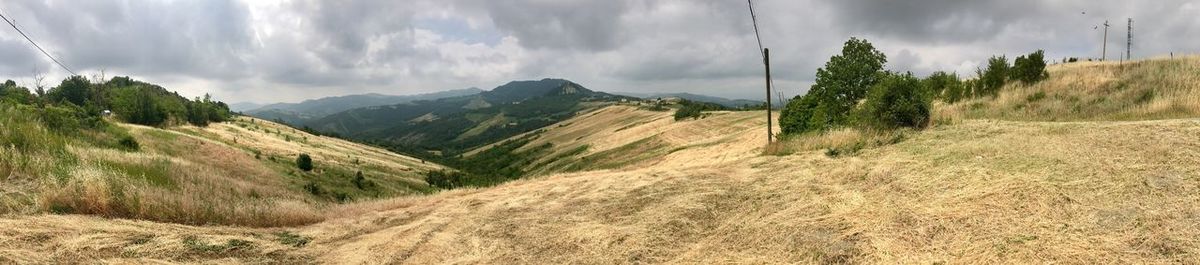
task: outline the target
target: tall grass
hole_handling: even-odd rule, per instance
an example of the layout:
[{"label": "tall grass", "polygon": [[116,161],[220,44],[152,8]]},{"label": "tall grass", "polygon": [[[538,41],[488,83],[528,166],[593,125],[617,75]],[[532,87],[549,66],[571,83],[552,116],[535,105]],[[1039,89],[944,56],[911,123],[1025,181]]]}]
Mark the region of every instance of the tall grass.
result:
[{"label": "tall grass", "polygon": [[[222,224],[252,226],[286,226],[307,224],[321,221],[324,217],[317,210],[321,203],[308,202],[306,197],[290,190],[286,184],[263,177],[274,176],[270,170],[237,161],[254,161],[245,154],[229,151],[228,147],[198,144],[198,140],[186,141],[175,139],[171,143],[183,143],[189,151],[187,158],[214,160],[226,167],[165,155],[152,147],[167,146],[152,137],[132,135],[130,131],[117,125],[103,123],[86,130],[51,130],[39,113],[42,109],[22,105],[0,104],[0,182],[0,213],[21,214],[37,212],[87,214],[116,218],[129,218],[188,224]],[[149,145],[151,152],[132,152],[118,143],[127,136]]]},{"label": "tall grass", "polygon": [[973,99],[953,104],[940,104],[935,109],[934,121],[949,121],[965,119],[993,119],[1027,121],[1076,121],[1165,119],[1194,117],[1200,115],[1200,74],[1200,57],[1188,57],[1180,59],[1155,59],[1122,63],[1112,62],[1093,62],[1065,64],[1048,67],[1050,78],[1029,86],[1014,81],[1003,88],[998,96]]},{"label": "tall grass", "polygon": [[777,141],[773,142],[764,149],[764,154],[771,155],[789,155],[802,152],[823,150],[826,155],[833,156],[852,155],[864,149],[893,144],[904,140],[913,131],[909,129],[891,130],[867,130],[847,127],[823,132],[814,132],[786,137]]}]

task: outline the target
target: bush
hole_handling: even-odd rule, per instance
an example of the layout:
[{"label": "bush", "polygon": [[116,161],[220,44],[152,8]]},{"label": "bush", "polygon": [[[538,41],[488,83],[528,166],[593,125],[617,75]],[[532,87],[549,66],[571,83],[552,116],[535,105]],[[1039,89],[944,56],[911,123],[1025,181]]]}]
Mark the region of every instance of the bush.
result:
[{"label": "bush", "polygon": [[325,193],[324,192],[320,185],[313,182],[310,182],[304,185],[304,189],[311,194],[315,196],[320,196]]},{"label": "bush", "polygon": [[1043,80],[1049,76],[1045,69],[1046,63],[1044,60],[1044,53],[1041,49],[1026,56],[1020,56],[1015,59],[1011,72],[1011,78],[1015,80],[1019,80],[1023,83],[1028,85]]},{"label": "bush", "polygon": [[376,187],[376,185],[373,181],[367,180],[361,171],[358,171],[355,178],[351,181],[358,189],[363,190]]},{"label": "bush", "polygon": [[120,146],[122,148],[129,151],[136,151],[140,149],[140,144],[136,140],[136,139],[129,135],[125,135],[119,139],[118,143]]},{"label": "bush", "polygon": [[852,38],[845,43],[840,55],[836,55],[830,58],[823,68],[818,69],[815,82],[808,93],[793,99],[785,108],[781,116],[780,124],[784,135],[819,130],[826,130],[833,127],[846,125],[849,121],[849,114],[872,86],[876,84],[884,75],[883,68],[887,57],[866,40]]},{"label": "bush", "polygon": [[313,162],[311,158],[308,154],[300,154],[297,158],[296,163],[297,167],[302,170],[307,172],[313,170]]},{"label": "bush", "polygon": [[466,186],[469,181],[468,177],[465,173],[454,171],[445,171],[437,170],[437,171],[429,171],[426,177],[426,182],[431,186],[443,189],[451,189]]},{"label": "bush", "polygon": [[943,100],[949,103],[954,103],[966,97],[963,83],[956,74],[948,73],[943,71],[939,71],[932,74],[922,81],[922,85],[935,97]]},{"label": "bush", "polygon": [[905,74],[889,76],[872,88],[863,105],[859,117],[861,122],[865,127],[877,129],[894,129],[903,127],[918,128],[925,128],[929,123],[932,106],[932,98],[919,79],[915,77],[910,73]]}]

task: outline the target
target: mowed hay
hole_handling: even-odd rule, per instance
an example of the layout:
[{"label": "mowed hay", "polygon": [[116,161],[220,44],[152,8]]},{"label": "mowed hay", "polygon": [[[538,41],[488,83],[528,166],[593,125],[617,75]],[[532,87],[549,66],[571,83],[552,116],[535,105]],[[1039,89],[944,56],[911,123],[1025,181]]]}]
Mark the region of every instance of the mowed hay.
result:
[{"label": "mowed hay", "polygon": [[[1200,227],[1194,226],[1200,213],[1200,165],[1187,162],[1200,160],[1199,123],[1191,120],[1051,123],[966,120],[955,124],[934,127],[893,144],[864,149],[853,155],[832,157],[815,150],[780,156],[745,156],[733,162],[696,166],[710,155],[705,148],[688,148],[672,153],[668,161],[644,168],[618,171],[606,170],[554,175],[519,180],[489,188],[453,190],[429,196],[411,197],[333,207],[324,222],[294,230],[313,241],[302,248],[288,248],[269,253],[287,257],[310,257],[326,263],[878,263],[1176,263],[1200,259]],[[231,233],[270,235],[270,230],[235,228],[182,228],[159,232],[156,224],[108,223],[104,225],[139,231],[134,233],[56,225],[52,242],[71,242],[50,253],[44,246],[15,239],[34,235],[29,231],[58,221],[49,216],[5,221],[16,227],[30,227],[11,234],[7,252],[40,253],[69,260],[91,242],[136,241],[137,236],[178,237],[181,229],[215,242]],[[222,257],[181,259],[171,251],[188,253],[181,243],[165,243],[163,252],[135,252],[143,257],[173,261],[218,260]],[[761,137],[735,137],[725,148],[762,148]],[[261,252],[250,252],[250,257],[271,257]]]},{"label": "mowed hay", "polygon": [[1190,140],[1200,132],[1200,123],[1183,121],[1103,123],[1027,123],[967,121],[962,124],[934,129],[902,142],[863,151],[858,156],[831,158],[814,151],[792,156],[748,158],[738,165],[703,168],[660,167],[618,172],[600,171],[517,181],[487,189],[456,191],[429,198],[405,199],[392,210],[364,216],[330,220],[315,227],[318,245],[305,253],[331,253],[323,261],[435,263],[587,263],[680,262],[793,263],[933,263],[940,262],[1001,263],[1005,262],[1132,263],[1182,262],[1200,258],[1200,229],[1195,224],[1200,198],[1200,165],[1179,162],[1200,158],[1200,144]]}]

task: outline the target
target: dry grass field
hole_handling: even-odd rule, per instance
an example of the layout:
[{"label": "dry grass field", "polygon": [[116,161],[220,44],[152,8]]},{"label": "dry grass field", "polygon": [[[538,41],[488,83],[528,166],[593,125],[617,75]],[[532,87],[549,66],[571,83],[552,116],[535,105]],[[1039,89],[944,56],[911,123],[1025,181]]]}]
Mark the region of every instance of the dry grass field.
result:
[{"label": "dry grass field", "polygon": [[[614,105],[547,128],[535,141],[553,142],[557,153],[588,148],[566,160],[587,162],[583,166],[541,166],[538,176],[480,189],[468,189],[324,207],[320,223],[291,228],[252,228],[241,226],[194,226],[71,215],[32,214],[0,218],[0,262],[39,263],[98,261],[109,263],[146,263],[150,262],[400,264],[461,263],[505,264],[612,263],[877,263],[1018,263],[1108,264],[1113,263],[1195,263],[1200,257],[1200,163],[1200,123],[1189,101],[1191,84],[1165,88],[1133,82],[1127,86],[1154,89],[1153,99],[1123,109],[1098,105],[1058,108],[1057,103],[1023,109],[1058,119],[1016,115],[1009,108],[1039,87],[1048,95],[1078,95],[1083,103],[1087,94],[1048,86],[1011,87],[994,102],[978,100],[939,106],[939,114],[955,117],[923,131],[883,134],[842,131],[800,137],[766,148],[762,112],[725,112],[695,121],[673,122],[667,114]],[[1083,63],[1051,67],[1049,84],[1077,76],[1117,75],[1115,64]],[[1190,59],[1145,63],[1143,67],[1183,64],[1193,68],[1200,60]],[[1194,78],[1196,72],[1161,78]],[[1147,78],[1137,82],[1178,83]],[[829,152],[849,145],[852,152]],[[1159,109],[1156,104],[1186,106]]]},{"label": "dry grass field", "polygon": [[[423,173],[441,167],[386,151],[333,138],[310,135],[278,124],[242,117],[234,121],[204,127],[178,127],[167,130],[127,124],[114,125],[111,130],[125,131],[140,143],[140,151],[129,151],[98,146],[69,137],[61,137],[42,128],[19,120],[19,116],[8,116],[5,125],[26,126],[18,129],[46,138],[30,140],[54,145],[38,146],[27,151],[9,147],[0,159],[6,183],[0,198],[2,213],[13,214],[49,213],[72,213],[188,224],[229,224],[251,226],[292,226],[319,222],[326,217],[320,212],[336,205],[335,193],[345,193],[350,201],[418,194],[432,190],[423,182]],[[306,173],[295,168],[294,161],[299,153],[309,153],[317,163],[317,170]],[[353,179],[360,170],[370,186],[360,188],[355,186]],[[307,184],[323,188],[323,194],[314,194],[305,188]]]}]

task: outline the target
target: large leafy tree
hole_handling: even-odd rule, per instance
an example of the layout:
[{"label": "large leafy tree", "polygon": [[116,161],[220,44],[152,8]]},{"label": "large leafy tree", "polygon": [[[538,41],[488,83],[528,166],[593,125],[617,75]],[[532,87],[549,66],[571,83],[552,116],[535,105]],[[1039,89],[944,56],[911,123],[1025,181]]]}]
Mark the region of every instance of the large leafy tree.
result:
[{"label": "large leafy tree", "polygon": [[68,102],[78,106],[85,106],[92,97],[92,91],[90,88],[90,83],[84,76],[76,75],[63,80],[58,87],[53,88],[49,93],[50,99],[56,102]]},{"label": "large leafy tree", "polygon": [[793,99],[785,108],[781,116],[780,124],[784,134],[791,134],[822,130],[848,124],[851,110],[866,96],[869,89],[885,76],[883,69],[886,62],[886,56],[865,39],[852,38],[844,44],[841,54],[831,57],[825,66],[817,70],[815,83],[807,94]]}]

